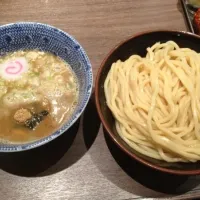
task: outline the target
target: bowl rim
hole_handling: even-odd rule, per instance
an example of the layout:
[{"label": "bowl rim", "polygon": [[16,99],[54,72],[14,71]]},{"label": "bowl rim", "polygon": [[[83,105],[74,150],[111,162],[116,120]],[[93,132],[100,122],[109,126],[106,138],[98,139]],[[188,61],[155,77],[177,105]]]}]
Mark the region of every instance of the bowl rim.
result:
[{"label": "bowl rim", "polygon": [[181,34],[191,36],[196,38],[200,40],[200,36],[186,31],[171,30],[159,29],[155,29],[155,30],[139,32],[123,40],[116,45],[109,51],[104,59],[100,65],[96,76],[95,87],[95,101],[98,113],[102,123],[107,132],[116,145],[133,159],[157,171],[164,172],[169,174],[180,175],[199,175],[200,173],[200,169],[190,170],[182,170],[170,169],[158,166],[143,159],[139,157],[135,154],[131,152],[123,145],[119,142],[118,142],[116,137],[115,135],[109,127],[108,123],[107,122],[104,118],[100,107],[99,94],[99,86],[101,74],[105,64],[108,59],[113,53],[115,50],[119,48],[128,41],[143,35],[159,32],[165,32],[170,33]]},{"label": "bowl rim", "polygon": [[82,102],[82,106],[81,109],[77,110],[75,113],[75,117],[71,119],[69,124],[67,125],[68,121],[67,121],[59,128],[54,131],[49,135],[43,138],[41,138],[35,141],[26,143],[14,144],[13,145],[8,147],[7,144],[3,144],[6,146],[1,147],[0,145],[0,153],[10,153],[26,151],[39,147],[48,143],[52,141],[64,133],[71,127],[73,126],[76,121],[77,121],[84,111],[88,103],[91,96],[94,82],[93,77],[93,72],[91,63],[88,56],[86,52],[82,46],[73,36],[66,32],[54,26],[47,24],[38,22],[24,21],[19,21],[21,22],[11,23],[0,25],[0,28],[7,28],[14,26],[20,26],[31,25],[33,26],[38,25],[45,28],[58,31],[60,33],[61,33],[67,37],[76,45],[78,45],[82,55],[88,67],[87,74],[88,72],[88,85],[86,93],[85,91],[85,96]]}]

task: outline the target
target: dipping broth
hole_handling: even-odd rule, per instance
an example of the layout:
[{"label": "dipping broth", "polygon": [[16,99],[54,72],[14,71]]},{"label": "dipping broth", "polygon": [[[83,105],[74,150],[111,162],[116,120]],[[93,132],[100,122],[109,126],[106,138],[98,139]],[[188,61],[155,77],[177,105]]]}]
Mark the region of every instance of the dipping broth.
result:
[{"label": "dipping broth", "polygon": [[57,129],[71,116],[77,103],[78,97],[78,82],[76,77],[70,66],[64,61],[58,57],[50,53],[36,50],[19,51],[9,54],[0,58],[0,142],[7,143],[25,143],[34,141],[49,135],[53,133]]}]

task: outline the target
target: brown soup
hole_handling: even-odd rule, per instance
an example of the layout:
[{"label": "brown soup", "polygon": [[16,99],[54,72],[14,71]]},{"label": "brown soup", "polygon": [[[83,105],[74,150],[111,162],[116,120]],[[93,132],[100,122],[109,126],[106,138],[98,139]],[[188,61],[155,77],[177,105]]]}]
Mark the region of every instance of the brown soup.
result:
[{"label": "brown soup", "polygon": [[50,53],[34,50],[28,51],[18,51],[7,55],[0,58],[0,142],[7,143],[24,143],[34,141],[49,135],[61,126],[72,114],[77,103],[78,97],[78,84],[77,79],[70,66],[64,61],[58,57]]}]

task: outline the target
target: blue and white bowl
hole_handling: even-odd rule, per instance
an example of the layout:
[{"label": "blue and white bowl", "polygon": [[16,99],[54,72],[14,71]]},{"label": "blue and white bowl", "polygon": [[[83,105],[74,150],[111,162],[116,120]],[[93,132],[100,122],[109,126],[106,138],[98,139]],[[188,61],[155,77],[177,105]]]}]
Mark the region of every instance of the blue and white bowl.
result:
[{"label": "blue and white bowl", "polygon": [[0,55],[5,55],[6,53],[15,51],[23,49],[38,49],[43,51],[47,51],[53,53],[66,61],[70,64],[78,79],[79,83],[79,98],[77,106],[73,114],[69,120],[58,130],[50,135],[44,138],[31,143],[21,144],[4,144],[0,143],[0,152],[12,152],[28,150],[45,144],[59,136],[69,129],[76,121],[82,113],[86,106],[91,95],[93,82],[92,69],[90,62],[84,50],[81,46],[73,37],[66,33],[54,27],[47,25],[38,23],[26,22],[20,22],[22,23],[17,23],[0,26]]}]

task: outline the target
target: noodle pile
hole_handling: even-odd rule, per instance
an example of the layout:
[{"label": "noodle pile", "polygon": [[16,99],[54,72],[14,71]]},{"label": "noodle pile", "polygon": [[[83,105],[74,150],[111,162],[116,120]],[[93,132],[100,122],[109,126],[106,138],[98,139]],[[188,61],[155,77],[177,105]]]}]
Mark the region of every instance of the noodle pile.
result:
[{"label": "noodle pile", "polygon": [[160,160],[164,160],[168,162],[195,162],[200,160],[200,54],[188,48],[180,48],[174,41],[169,41],[165,43],[158,43],[147,49],[147,54],[145,58],[135,55],[132,56],[124,62],[119,60],[115,63],[113,63],[105,82],[104,87],[107,104],[114,116],[116,129],[121,138],[131,147],[142,154]]}]

